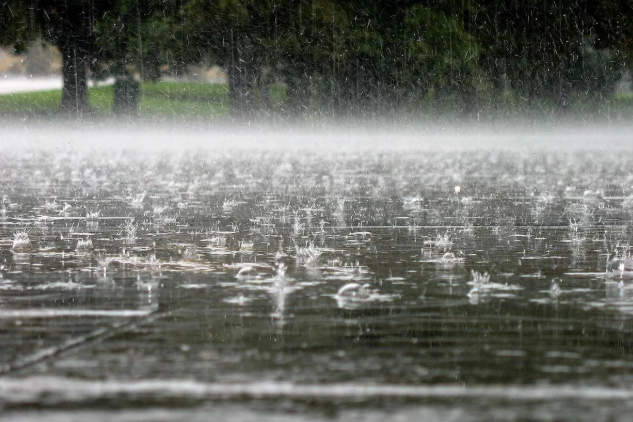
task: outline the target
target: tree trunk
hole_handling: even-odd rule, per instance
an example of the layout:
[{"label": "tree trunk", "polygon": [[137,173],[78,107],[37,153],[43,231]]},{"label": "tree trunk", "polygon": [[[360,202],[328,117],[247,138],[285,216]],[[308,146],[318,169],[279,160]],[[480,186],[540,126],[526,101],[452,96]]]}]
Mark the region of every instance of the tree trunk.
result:
[{"label": "tree trunk", "polygon": [[254,105],[254,96],[253,83],[255,72],[253,64],[244,61],[238,61],[238,63],[231,66],[228,71],[229,95],[230,113],[233,118],[240,120],[252,117]]},{"label": "tree trunk", "polygon": [[85,51],[76,40],[70,39],[65,42],[60,43],[59,47],[62,54],[63,64],[62,70],[63,86],[61,105],[61,110],[66,113],[73,114],[80,116],[89,112],[89,107],[87,87],[87,61]]},{"label": "tree trunk", "polygon": [[231,54],[228,72],[230,115],[237,120],[244,120],[249,118],[252,112],[254,97],[253,89],[254,69],[254,53],[251,41],[240,31],[235,32],[231,29]]},{"label": "tree trunk", "polygon": [[335,119],[340,120],[346,120],[353,114],[354,100],[354,92],[352,83],[350,67],[348,63],[344,63],[335,75],[335,87],[332,98],[334,115]]},{"label": "tree trunk", "polygon": [[311,94],[311,82],[310,78],[306,73],[306,69],[296,69],[288,73],[286,81],[287,88],[286,95],[287,97],[285,110],[288,116],[297,117],[303,117],[307,115],[310,110]]}]

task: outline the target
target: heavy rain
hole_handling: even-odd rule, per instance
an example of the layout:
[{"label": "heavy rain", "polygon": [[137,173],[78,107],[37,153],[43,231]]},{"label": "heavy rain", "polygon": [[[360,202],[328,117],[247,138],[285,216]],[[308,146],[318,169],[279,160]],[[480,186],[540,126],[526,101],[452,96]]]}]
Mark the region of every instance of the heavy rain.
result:
[{"label": "heavy rain", "polygon": [[633,123],[633,5],[626,1],[553,0],[342,1],[338,0],[0,0],[0,421],[169,421],[176,420],[295,421],[414,420],[437,421],[627,421],[633,408]]}]

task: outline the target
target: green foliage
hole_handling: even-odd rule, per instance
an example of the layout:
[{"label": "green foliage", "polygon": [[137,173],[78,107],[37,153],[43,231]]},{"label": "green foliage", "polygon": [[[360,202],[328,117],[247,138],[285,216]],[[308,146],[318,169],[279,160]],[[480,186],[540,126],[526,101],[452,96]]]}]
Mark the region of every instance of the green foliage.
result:
[{"label": "green foliage", "polygon": [[61,91],[57,90],[47,91],[25,93],[5,95],[0,95],[0,115],[38,115],[52,113],[58,109],[61,98]]},{"label": "green foliage", "polygon": [[608,1],[582,0],[562,1],[529,0],[518,2],[511,0],[479,0],[479,11],[473,18],[473,32],[483,48],[483,69],[499,89],[511,89],[532,102],[544,97],[556,102],[562,107],[567,107],[578,91],[593,91],[597,93],[596,97],[602,96],[611,91],[615,82],[620,76],[622,65],[621,54],[616,51],[624,46],[616,32],[623,33],[625,21],[630,20],[632,10],[626,11],[616,2]]},{"label": "green foliage", "polygon": [[449,95],[469,89],[473,89],[476,84],[476,76],[479,72],[478,62],[479,48],[473,36],[467,33],[464,29],[461,21],[455,18],[422,6],[415,6],[407,11],[405,22],[406,27],[404,46],[407,52],[403,69],[403,77],[412,85],[417,85],[420,95],[427,95],[430,89],[434,92]]},{"label": "green foliage", "polygon": [[251,42],[256,42],[259,38],[259,32],[253,23],[259,16],[255,13],[259,10],[251,2],[236,0],[220,0],[216,1],[198,0],[191,0],[184,5],[179,14],[180,26],[176,28],[172,36],[176,38],[187,38],[188,42],[180,46],[187,61],[211,61],[215,64],[226,66],[234,59],[235,49],[241,41],[241,37],[248,37]]},{"label": "green foliage", "polygon": [[178,19],[181,3],[174,0],[116,0],[113,9],[96,22],[95,29],[97,47],[100,53],[98,64],[95,68],[96,76],[101,79],[111,76],[132,77],[136,75],[155,82],[162,74],[161,67],[166,66],[171,73],[182,71],[185,62],[181,53],[182,39],[178,39]]}]

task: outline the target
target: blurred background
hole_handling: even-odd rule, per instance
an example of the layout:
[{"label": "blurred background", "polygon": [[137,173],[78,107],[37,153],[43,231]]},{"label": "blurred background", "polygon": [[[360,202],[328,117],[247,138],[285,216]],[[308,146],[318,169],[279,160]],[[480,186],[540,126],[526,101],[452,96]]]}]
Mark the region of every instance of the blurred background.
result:
[{"label": "blurred background", "polygon": [[61,111],[74,116],[97,115],[175,115],[203,118],[340,120],[349,118],[428,119],[449,116],[462,119],[535,118],[629,119],[633,108],[630,73],[633,54],[633,6],[629,1],[541,0],[350,1],[328,0],[209,1],[193,0],[50,0],[8,0],[0,2],[0,93],[59,90],[0,98],[0,114],[45,115]]}]

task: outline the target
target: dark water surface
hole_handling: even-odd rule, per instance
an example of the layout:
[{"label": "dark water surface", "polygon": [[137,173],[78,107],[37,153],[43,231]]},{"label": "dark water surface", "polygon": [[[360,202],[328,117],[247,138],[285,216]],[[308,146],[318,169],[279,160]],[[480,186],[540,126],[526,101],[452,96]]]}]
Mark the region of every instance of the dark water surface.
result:
[{"label": "dark water surface", "polygon": [[259,420],[606,420],[626,420],[633,407],[633,259],[629,255],[633,218],[633,157],[619,152],[514,153],[508,152],[344,152],[187,151],[146,153],[38,149],[4,153],[0,158],[0,192],[3,196],[0,223],[0,397],[4,412],[0,420]]}]

